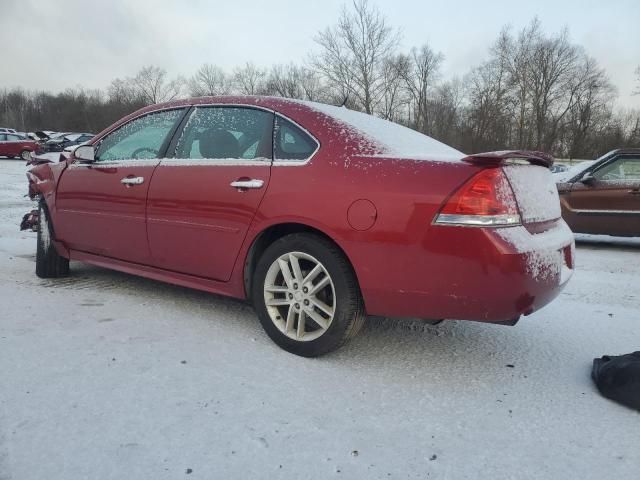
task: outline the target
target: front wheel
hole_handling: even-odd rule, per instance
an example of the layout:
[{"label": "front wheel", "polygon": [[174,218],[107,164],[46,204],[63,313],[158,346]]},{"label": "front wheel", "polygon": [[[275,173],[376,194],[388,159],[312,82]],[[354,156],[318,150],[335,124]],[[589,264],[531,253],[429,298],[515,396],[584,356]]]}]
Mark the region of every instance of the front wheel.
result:
[{"label": "front wheel", "polygon": [[69,260],[59,255],[56,250],[52,242],[53,236],[53,232],[47,210],[42,199],[39,204],[39,217],[37,233],[36,270],[36,275],[41,278],[53,278],[66,276],[69,272]]},{"label": "front wheel", "polygon": [[31,152],[28,150],[24,150],[20,153],[20,157],[25,161],[29,161],[31,158]]},{"label": "front wheel", "polygon": [[365,319],[364,309],[356,277],[348,261],[336,245],[326,239],[312,234],[302,233],[285,236],[268,247],[258,262],[252,284],[252,300],[264,330],[275,343],[288,352],[307,357],[319,356],[338,348],[357,334]]}]

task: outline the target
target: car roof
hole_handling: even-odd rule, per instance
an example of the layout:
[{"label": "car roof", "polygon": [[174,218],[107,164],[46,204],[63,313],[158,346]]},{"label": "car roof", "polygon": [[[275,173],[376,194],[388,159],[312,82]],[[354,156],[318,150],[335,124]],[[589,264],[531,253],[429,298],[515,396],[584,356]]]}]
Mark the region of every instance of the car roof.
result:
[{"label": "car roof", "polygon": [[[341,140],[350,141],[354,148],[358,149],[358,153],[389,158],[401,158],[423,160],[458,161],[465,156],[462,152],[419,132],[403,126],[371,115],[341,107],[318,103],[280,97],[260,96],[210,96],[177,100],[145,107],[120,120],[113,129],[137,117],[151,112],[175,108],[204,105],[239,106],[255,107],[274,111],[302,125],[307,125],[312,134],[322,136],[328,131],[327,118],[334,124],[334,139],[337,134]],[[100,137],[112,128],[111,127],[96,136]]]},{"label": "car roof", "polygon": [[620,148],[612,151],[607,154],[607,155],[612,154],[610,155],[617,154],[640,154],[640,148]]}]

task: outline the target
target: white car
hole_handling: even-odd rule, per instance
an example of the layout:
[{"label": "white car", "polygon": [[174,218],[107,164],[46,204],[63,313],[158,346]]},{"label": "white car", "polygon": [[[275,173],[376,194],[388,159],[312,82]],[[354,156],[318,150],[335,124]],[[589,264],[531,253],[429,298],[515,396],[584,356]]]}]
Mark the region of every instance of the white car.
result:
[{"label": "white car", "polygon": [[16,133],[16,130],[11,128],[1,127],[0,128],[0,133],[12,133],[12,134]]}]

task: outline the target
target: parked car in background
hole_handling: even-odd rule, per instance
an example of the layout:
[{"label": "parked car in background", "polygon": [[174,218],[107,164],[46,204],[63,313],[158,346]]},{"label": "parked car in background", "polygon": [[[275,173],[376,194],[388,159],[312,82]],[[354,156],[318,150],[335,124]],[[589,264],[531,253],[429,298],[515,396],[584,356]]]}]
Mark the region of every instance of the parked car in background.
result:
[{"label": "parked car in background", "polygon": [[11,158],[19,157],[26,161],[30,159],[31,152],[38,153],[42,151],[42,147],[39,143],[21,135],[9,133],[0,133],[0,156],[3,156]]},{"label": "parked car in background", "polygon": [[66,133],[68,134],[63,134],[50,139],[45,142],[45,150],[48,152],[62,152],[68,147],[78,145],[86,142],[92,139],[96,135],[91,133]]},{"label": "parked car in background", "polygon": [[0,133],[16,133],[16,130],[11,128],[1,127],[0,128]]},{"label": "parked car in background", "polygon": [[207,97],[150,106],[129,115],[73,151],[68,159],[36,165],[28,172],[30,197],[39,200],[39,214],[25,217],[23,228],[32,228],[32,218],[39,218],[35,274],[43,278],[67,275],[71,259],[220,294],[251,299],[265,331],[282,348],[298,355],[317,356],[339,347],[358,332],[367,314],[394,317],[466,319],[510,325],[548,303],[560,293],[573,272],[573,236],[561,217],[557,191],[549,169],[553,159],[538,152],[508,151],[467,155],[411,129],[349,109],[314,103],[267,97]]},{"label": "parked car in background", "polygon": [[640,236],[640,148],[613,150],[593,162],[585,162],[561,174],[555,176],[560,197],[563,218],[575,233],[602,234],[621,236]]},{"label": "parked car in background", "polygon": [[551,167],[550,169],[553,174],[554,174],[567,171],[570,168],[566,166],[567,165],[554,163]]}]

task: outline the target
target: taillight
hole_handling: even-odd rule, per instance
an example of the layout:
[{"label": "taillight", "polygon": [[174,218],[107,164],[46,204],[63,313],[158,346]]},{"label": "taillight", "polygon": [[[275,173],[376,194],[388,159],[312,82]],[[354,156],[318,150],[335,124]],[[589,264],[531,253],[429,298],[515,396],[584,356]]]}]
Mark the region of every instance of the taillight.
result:
[{"label": "taillight", "polygon": [[435,219],[436,224],[454,224],[472,226],[500,226],[520,224],[521,221],[513,191],[506,177],[501,168],[489,168],[481,171],[460,187],[446,202]]}]

